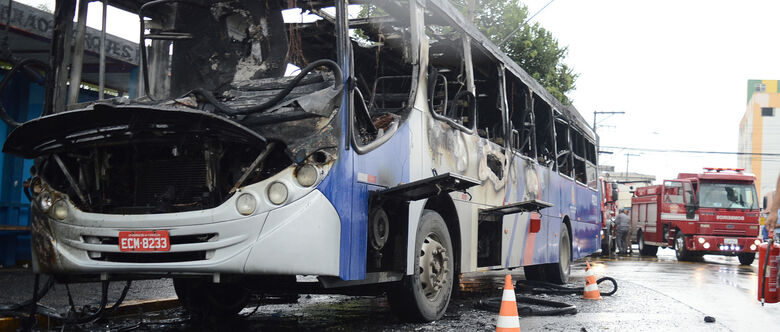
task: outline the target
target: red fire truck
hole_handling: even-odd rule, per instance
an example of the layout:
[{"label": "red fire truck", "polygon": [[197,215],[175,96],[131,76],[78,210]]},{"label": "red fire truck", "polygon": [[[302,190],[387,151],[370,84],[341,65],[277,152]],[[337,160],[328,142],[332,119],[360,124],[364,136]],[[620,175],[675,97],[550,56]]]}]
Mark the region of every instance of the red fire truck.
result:
[{"label": "red fire truck", "polygon": [[618,182],[608,182],[602,178],[600,178],[601,191],[602,195],[601,202],[602,229],[601,234],[601,242],[602,254],[607,254],[615,248],[615,233],[614,220],[618,212],[617,200],[618,200]]},{"label": "red fire truck", "polygon": [[633,197],[631,215],[632,227],[636,227],[636,240],[642,255],[655,255],[659,246],[675,248],[677,260],[689,260],[708,254],[738,256],[741,264],[750,265],[754,260],[757,246],[761,243],[758,239],[760,210],[755,185],[755,176],[747,173],[742,169],[727,168],[705,168],[703,173],[680,173],[677,179],[665,180],[664,184],[637,188]]}]

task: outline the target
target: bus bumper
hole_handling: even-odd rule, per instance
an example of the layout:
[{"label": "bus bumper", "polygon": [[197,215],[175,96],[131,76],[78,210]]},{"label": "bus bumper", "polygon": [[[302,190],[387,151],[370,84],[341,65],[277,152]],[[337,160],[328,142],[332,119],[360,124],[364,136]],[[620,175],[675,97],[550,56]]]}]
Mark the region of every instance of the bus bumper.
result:
[{"label": "bus bumper", "polygon": [[[339,216],[330,202],[316,189],[285,206],[244,216],[236,213],[236,195],[218,207],[207,210],[161,214],[137,215],[119,215],[86,213],[69,206],[71,214],[65,221],[55,220],[33,204],[31,208],[33,263],[36,272],[52,274],[97,274],[101,273],[165,275],[174,274],[211,274],[215,273],[238,274],[302,274],[338,276],[339,268],[340,229]],[[167,230],[170,237],[170,250],[163,252],[124,252],[119,250],[118,239],[119,231],[144,231]]]}]

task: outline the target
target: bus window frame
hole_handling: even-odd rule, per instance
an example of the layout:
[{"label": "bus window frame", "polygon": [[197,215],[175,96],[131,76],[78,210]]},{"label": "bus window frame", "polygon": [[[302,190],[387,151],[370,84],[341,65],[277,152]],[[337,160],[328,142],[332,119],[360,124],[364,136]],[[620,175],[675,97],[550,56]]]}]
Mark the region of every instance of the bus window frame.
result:
[{"label": "bus window frame", "polygon": [[[399,126],[408,118],[408,114],[414,109],[417,96],[420,92],[419,83],[421,72],[422,45],[420,45],[423,41],[419,36],[424,33],[425,25],[425,15],[420,13],[418,3],[412,0],[408,0],[410,17],[409,19],[410,23],[409,28],[411,37],[410,41],[412,49],[410,63],[412,68],[410,93],[407,105],[403,110],[399,111],[401,118],[392,124],[390,128],[385,132],[383,136],[376,139],[367,144],[363,145],[358,142],[358,137],[354,124],[356,113],[354,102],[354,96],[356,87],[355,83],[354,55],[352,43],[347,36],[346,47],[350,69],[348,81],[352,82],[348,88],[347,103],[348,110],[347,115],[349,143],[358,154],[365,154],[374,150],[388,141],[393,137],[398,130]],[[346,19],[346,29],[350,30],[349,19]],[[427,37],[425,41],[427,46]]]}]

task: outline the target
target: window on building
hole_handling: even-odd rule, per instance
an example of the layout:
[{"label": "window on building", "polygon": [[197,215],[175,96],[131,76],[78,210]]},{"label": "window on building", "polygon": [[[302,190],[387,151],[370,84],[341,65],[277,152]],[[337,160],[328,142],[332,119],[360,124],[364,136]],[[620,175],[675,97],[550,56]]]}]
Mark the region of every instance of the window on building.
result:
[{"label": "window on building", "polygon": [[766,85],[762,83],[756,83],[755,87],[755,91],[758,92],[765,92],[766,88]]},{"label": "window on building", "polygon": [[775,114],[775,108],[767,107],[763,107],[761,108],[762,116],[767,117],[773,117]]}]

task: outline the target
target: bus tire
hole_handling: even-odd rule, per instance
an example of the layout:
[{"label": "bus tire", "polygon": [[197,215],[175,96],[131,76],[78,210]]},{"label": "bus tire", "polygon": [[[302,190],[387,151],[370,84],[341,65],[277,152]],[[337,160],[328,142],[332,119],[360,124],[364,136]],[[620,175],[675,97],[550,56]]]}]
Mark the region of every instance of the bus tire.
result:
[{"label": "bus tire", "polygon": [[447,226],[442,217],[434,210],[424,210],[419,223],[415,240],[415,249],[414,262],[415,270],[413,274],[405,276],[402,280],[390,286],[387,295],[391,309],[401,320],[419,322],[427,322],[439,319],[444,315],[451,297],[454,272],[454,253]]},{"label": "bus tire", "polygon": [[245,307],[250,298],[250,292],[239,283],[222,283],[216,284],[205,278],[173,278],[174,289],[181,304],[190,314],[203,317],[227,317],[236,315]]},{"label": "bus tire", "polygon": [[675,235],[675,243],[674,247],[676,255],[677,261],[689,261],[693,258],[691,254],[687,249],[685,245],[685,236],[681,231],[677,231]]},{"label": "bus tire", "polygon": [[754,262],[755,258],[755,253],[740,253],[737,255],[741,265],[750,265]]},{"label": "bus tire", "polygon": [[571,269],[571,240],[569,234],[569,229],[567,224],[563,223],[561,225],[559,240],[559,262],[545,265],[545,274],[548,279],[547,281],[558,284],[566,284],[569,278]]},{"label": "bus tire", "polygon": [[657,246],[647,245],[645,244],[643,232],[640,230],[637,235],[637,241],[640,253],[640,255],[645,256],[656,256],[657,254],[658,248]]}]

